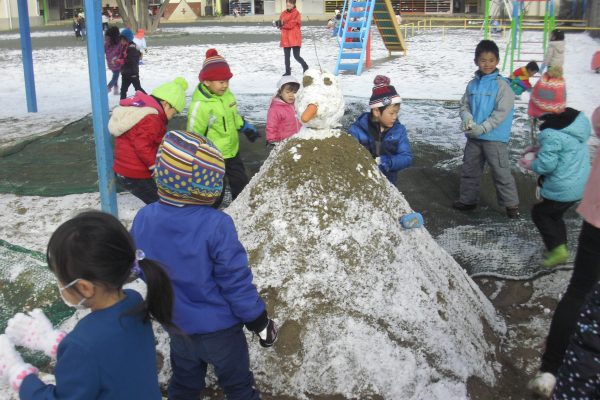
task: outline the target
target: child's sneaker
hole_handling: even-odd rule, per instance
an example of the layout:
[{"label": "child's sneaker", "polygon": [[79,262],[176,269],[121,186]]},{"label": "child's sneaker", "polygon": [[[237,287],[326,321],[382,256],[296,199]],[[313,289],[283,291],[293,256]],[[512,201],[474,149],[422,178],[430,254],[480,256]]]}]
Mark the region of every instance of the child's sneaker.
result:
[{"label": "child's sneaker", "polygon": [[545,258],[542,264],[546,267],[550,268],[567,262],[569,257],[569,253],[567,248],[565,244],[561,244],[550,251]]},{"label": "child's sneaker", "polygon": [[520,218],[520,214],[518,206],[515,206],[511,207],[506,207],[506,214],[509,219],[516,219]]},{"label": "child's sneaker", "polygon": [[452,205],[453,208],[462,211],[469,211],[474,210],[477,206],[477,204],[466,204],[459,201],[455,201]]},{"label": "child's sneaker", "polygon": [[528,382],[527,388],[534,393],[545,398],[550,398],[553,390],[556,383],[556,377],[552,374],[547,372],[543,372],[539,371],[535,377]]}]

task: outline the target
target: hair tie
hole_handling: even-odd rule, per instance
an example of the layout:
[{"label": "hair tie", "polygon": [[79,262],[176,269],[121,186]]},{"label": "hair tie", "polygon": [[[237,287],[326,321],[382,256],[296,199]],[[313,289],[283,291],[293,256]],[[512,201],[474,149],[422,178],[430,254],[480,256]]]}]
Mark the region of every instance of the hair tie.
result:
[{"label": "hair tie", "polygon": [[132,267],[131,271],[133,275],[137,276],[141,276],[143,275],[143,271],[141,269],[139,265],[139,261],[145,259],[145,254],[142,249],[137,249],[135,252],[135,260]]}]

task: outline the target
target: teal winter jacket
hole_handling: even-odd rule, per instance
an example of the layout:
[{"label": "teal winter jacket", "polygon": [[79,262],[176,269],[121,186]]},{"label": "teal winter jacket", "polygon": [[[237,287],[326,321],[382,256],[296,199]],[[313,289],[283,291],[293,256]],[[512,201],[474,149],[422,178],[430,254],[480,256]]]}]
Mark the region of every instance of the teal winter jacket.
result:
[{"label": "teal winter jacket", "polygon": [[[577,201],[582,198],[590,170],[590,161],[587,141],[591,134],[591,126],[587,117],[581,112],[568,108],[563,114],[546,116],[552,119],[542,124],[539,139],[540,148],[536,157],[531,164],[532,170],[543,177],[543,181],[540,194],[545,199],[564,202]],[[557,120],[562,119],[562,124]],[[561,128],[557,127],[568,124]]]}]

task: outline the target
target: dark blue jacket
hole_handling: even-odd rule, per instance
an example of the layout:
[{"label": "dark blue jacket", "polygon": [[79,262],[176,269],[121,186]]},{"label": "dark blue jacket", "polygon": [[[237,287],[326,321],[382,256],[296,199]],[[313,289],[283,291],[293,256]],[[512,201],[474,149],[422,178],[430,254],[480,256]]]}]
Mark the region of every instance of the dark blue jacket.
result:
[{"label": "dark blue jacket", "polygon": [[[382,162],[380,168],[389,181],[395,185],[398,171],[408,167],[412,162],[412,155],[405,127],[398,121],[386,132],[383,135],[378,153],[375,139],[369,131],[369,124],[370,112],[365,112],[350,127],[348,131],[362,145],[369,151],[374,158],[380,157]],[[381,167],[389,161],[390,166],[388,171]]]},{"label": "dark blue jacket", "polygon": [[187,334],[205,334],[232,327],[237,324],[252,322],[260,316],[265,309],[265,305],[252,282],[253,276],[248,264],[247,253],[238,238],[234,224],[230,216],[209,206],[203,205],[178,207],[156,202],[142,208],[135,217],[131,230],[137,248],[143,250],[147,258],[160,262],[165,268],[172,281],[175,296],[173,322]]},{"label": "dark blue jacket", "polygon": [[563,362],[558,371],[557,382],[551,399],[568,399],[579,400],[600,398],[600,283],[597,283],[592,293],[588,295],[586,302],[579,311],[579,316],[564,357]]},{"label": "dark blue jacket", "polygon": [[64,400],[98,399],[107,400],[125,400],[138,399],[161,400],[157,374],[155,342],[152,327],[149,322],[144,323],[141,314],[126,315],[142,301],[140,294],[132,290],[125,290],[125,299],[108,308],[92,312],[79,321],[73,330],[59,344],[55,371],[56,385],[43,383],[36,375],[30,375],[25,378],[19,391],[20,399],[43,400],[59,399]]}]

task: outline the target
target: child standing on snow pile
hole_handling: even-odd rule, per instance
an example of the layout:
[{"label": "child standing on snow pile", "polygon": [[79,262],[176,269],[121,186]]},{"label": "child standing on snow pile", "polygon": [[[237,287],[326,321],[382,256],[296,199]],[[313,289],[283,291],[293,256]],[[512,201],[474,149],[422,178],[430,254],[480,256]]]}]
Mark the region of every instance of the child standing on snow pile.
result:
[{"label": "child standing on snow pile", "polygon": [[204,388],[207,364],[211,364],[227,399],[259,399],[259,393],[255,388],[254,378],[249,366],[248,346],[242,326],[257,334],[262,347],[272,347],[277,337],[276,325],[268,316],[265,305],[252,282],[253,278],[246,251],[240,242],[231,216],[210,206],[219,198],[222,191],[225,163],[218,149],[204,137],[187,131],[167,131],[158,153],[155,174],[160,200],[141,209],[134,219],[131,231],[137,246],[151,258],[160,261],[173,281],[175,300],[173,312],[174,322],[186,335],[170,335],[171,364],[173,373],[168,389],[169,399],[196,400]]},{"label": "child standing on snow pile", "polygon": [[300,87],[300,83],[292,76],[283,76],[277,83],[278,91],[272,100],[267,115],[266,130],[266,139],[267,145],[273,145],[293,135],[299,131],[302,126],[294,108],[295,96]]},{"label": "child standing on snow pile", "polygon": [[390,85],[390,79],[382,75],[377,75],[374,80],[374,85],[369,104],[370,112],[365,112],[350,126],[348,133],[358,140],[372,155],[381,171],[391,183],[395,185],[399,171],[408,167],[412,161],[412,155],[405,127],[397,120],[400,109],[401,98],[394,87]]},{"label": "child standing on snow pile", "polygon": [[130,85],[133,85],[135,90],[146,93],[141,86],[139,76],[139,62],[141,54],[133,42],[133,33],[130,29],[126,28],[121,31],[120,35],[122,46],[122,50],[117,62],[122,66],[121,70],[122,80],[120,98],[124,100],[127,96],[127,92]]},{"label": "child standing on snow pile", "polygon": [[546,267],[553,267],[567,262],[569,255],[567,247],[567,235],[563,215],[572,206],[582,198],[590,167],[589,153],[587,142],[591,132],[590,123],[583,113],[566,106],[566,89],[561,67],[552,67],[534,87],[529,104],[528,114],[534,118],[539,118],[542,122],[538,139],[540,147],[529,152],[530,155],[519,160],[519,165],[540,175],[541,187],[540,193],[542,201],[534,205],[531,211],[531,217],[541,235],[546,248],[543,264]]},{"label": "child standing on snow pile", "polygon": [[510,75],[511,87],[515,94],[516,95],[521,95],[525,91],[532,91],[532,86],[529,79],[539,71],[539,65],[534,61],[530,61],[526,66],[518,68]]},{"label": "child standing on snow pile", "polygon": [[134,97],[119,101],[120,105],[113,110],[108,125],[109,132],[116,137],[114,146],[115,150],[113,169],[116,175],[117,183],[147,204],[158,200],[157,188],[152,176],[158,148],[165,134],[168,121],[185,108],[185,92],[188,85],[184,78],[178,77],[172,82],[157,87],[150,96],[142,92],[136,92]]},{"label": "child standing on snow pile", "polygon": [[499,74],[497,67],[499,60],[499,49],[492,40],[483,40],[476,46],[474,63],[479,67],[473,79],[469,82],[461,101],[460,115],[462,122],[462,129],[467,137],[467,142],[465,147],[461,175],[459,200],[453,203],[453,208],[462,211],[474,210],[478,205],[481,179],[486,161],[491,169],[499,205],[506,208],[507,218],[519,218],[519,200],[515,181],[510,168],[508,149],[514,109],[514,94],[507,80]]},{"label": "child standing on snow pile", "polygon": [[[60,294],[66,305],[78,309],[90,309],[90,313],[81,319],[69,334],[55,329],[41,310],[36,309],[27,314],[19,313],[8,321],[5,335],[0,335],[0,379],[8,380],[21,399],[41,400],[60,399],[103,399],[120,400],[141,399],[158,400],[162,399],[158,381],[155,338],[150,320],[154,319],[168,329],[174,327],[172,320],[173,290],[168,276],[158,264],[146,258],[135,248],[131,237],[123,225],[111,215],[96,211],[90,211],[78,215],[60,226],[51,237],[46,254],[49,267],[56,277]],[[54,371],[57,384],[47,384],[38,378],[36,368],[25,363],[15,349],[14,344],[41,352],[56,360]],[[122,288],[132,276],[145,275],[147,287],[146,301],[137,291]]]},{"label": "child standing on snow pile", "polygon": [[564,63],[565,41],[564,43],[565,36],[564,32],[559,29],[554,29],[551,33],[547,48],[545,53],[543,62],[540,68],[540,73],[542,73],[547,69],[551,67],[563,67]]},{"label": "child standing on snow pile", "polygon": [[[206,57],[199,75],[199,83],[193,94],[188,113],[187,130],[207,137],[219,149],[225,160],[225,175],[231,189],[232,200],[235,200],[249,182],[242,159],[239,152],[239,140],[238,131],[246,135],[249,141],[254,142],[260,135],[256,128],[239,114],[235,97],[229,89],[229,81],[233,76],[225,59],[219,55],[216,49],[209,49],[206,53]],[[224,193],[213,205],[217,207],[222,203]]]},{"label": "child standing on snow pile", "polygon": [[118,60],[123,49],[120,37],[119,27],[113,26],[106,30],[104,46],[107,66],[112,72],[112,76],[107,85],[108,93],[112,90],[114,95],[118,95],[119,91],[118,80],[122,66],[123,65],[116,61]]},{"label": "child standing on snow pile", "polygon": [[[598,339],[597,294],[592,295],[585,308],[581,308],[586,298],[600,279],[600,151],[597,151],[585,189],[581,203],[576,211],[583,219],[572,275],[566,290],[559,302],[553,315],[539,372],[527,385],[530,390],[546,398],[550,397],[556,382],[557,373],[559,382],[556,389],[554,399],[598,399],[599,354]],[[600,106],[592,114],[592,123],[595,134],[600,138]],[[580,345],[585,346],[586,354],[580,352]],[[586,312],[596,306],[592,316]],[[587,325],[590,319],[596,320],[593,324]],[[573,332],[571,346],[567,350]],[[577,317],[583,314],[578,324]]]}]

